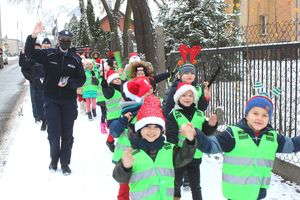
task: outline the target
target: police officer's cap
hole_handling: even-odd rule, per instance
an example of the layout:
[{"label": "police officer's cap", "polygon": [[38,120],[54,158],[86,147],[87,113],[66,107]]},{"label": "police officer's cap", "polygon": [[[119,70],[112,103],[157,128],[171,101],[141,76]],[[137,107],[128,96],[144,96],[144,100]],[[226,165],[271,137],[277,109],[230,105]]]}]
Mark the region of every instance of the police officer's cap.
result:
[{"label": "police officer's cap", "polygon": [[63,30],[59,32],[58,31],[59,37],[73,37],[73,34],[68,30]]},{"label": "police officer's cap", "polygon": [[42,44],[51,44],[50,40],[48,38],[44,38],[42,42]]}]

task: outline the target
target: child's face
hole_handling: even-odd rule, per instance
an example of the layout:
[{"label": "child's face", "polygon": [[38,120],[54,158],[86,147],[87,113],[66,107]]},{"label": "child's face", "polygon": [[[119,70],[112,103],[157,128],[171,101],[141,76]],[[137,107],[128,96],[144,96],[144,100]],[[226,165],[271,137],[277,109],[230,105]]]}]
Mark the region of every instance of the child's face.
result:
[{"label": "child's face", "polygon": [[161,133],[161,129],[156,125],[152,124],[146,126],[141,129],[141,134],[142,138],[148,141],[148,142],[152,142],[156,140],[159,137]]},{"label": "child's face", "polygon": [[181,77],[182,82],[192,83],[195,79],[195,74],[188,72],[189,73],[184,73]]},{"label": "child's face", "polygon": [[194,95],[192,91],[190,90],[188,90],[188,91],[181,95],[179,99],[179,102],[183,105],[187,107],[191,106],[194,101]]},{"label": "child's face", "polygon": [[258,107],[253,107],[248,113],[246,117],[248,126],[253,130],[253,131],[258,132],[260,131],[266,127],[269,121],[269,117],[268,113],[265,109]]},{"label": "child's face", "polygon": [[112,83],[116,85],[121,85],[121,79],[119,78],[117,78],[113,80]]},{"label": "child's face", "polygon": [[138,70],[136,73],[136,77],[145,76],[145,74],[143,70]]}]

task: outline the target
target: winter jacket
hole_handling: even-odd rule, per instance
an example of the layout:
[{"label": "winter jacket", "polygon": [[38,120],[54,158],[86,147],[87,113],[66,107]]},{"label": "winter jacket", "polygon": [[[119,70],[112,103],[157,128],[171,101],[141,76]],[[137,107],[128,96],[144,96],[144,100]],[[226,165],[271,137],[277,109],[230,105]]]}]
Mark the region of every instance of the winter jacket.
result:
[{"label": "winter jacket", "polygon": [[[26,39],[25,50],[26,54],[37,62],[43,64],[45,77],[44,78],[44,95],[49,98],[57,100],[63,100],[76,99],[77,97],[76,89],[82,86],[86,80],[84,70],[81,61],[80,57],[70,50],[63,54],[58,48],[42,49],[34,49],[34,45],[36,41],[36,38],[32,38],[30,34]],[[69,77],[67,84],[64,88],[57,85],[62,77]]]},{"label": "winter jacket", "polygon": [[[190,141],[186,140],[183,144],[183,147],[181,148],[177,146],[174,147],[173,152],[173,162],[174,168],[178,168],[184,166],[192,161],[196,148],[196,141]],[[113,171],[113,176],[116,181],[120,183],[128,183],[132,174],[132,168],[128,169],[124,167],[121,161],[120,161],[115,167]],[[154,161],[159,150],[158,148],[155,152],[146,152],[149,157],[153,158]]]},{"label": "winter jacket", "polygon": [[[197,149],[198,147],[202,152],[214,154],[215,153],[227,152],[231,152],[235,147],[235,141],[232,130],[229,126],[226,130],[214,136],[206,137],[200,129],[196,129],[197,134],[196,136],[198,143]],[[298,136],[291,138],[278,134],[277,137],[277,141],[278,145],[276,153],[289,153],[296,152],[300,151],[300,136]],[[270,131],[276,131],[269,125],[257,134],[249,127],[245,118],[241,119],[235,126],[244,130],[252,139],[254,143],[258,146],[260,143],[262,137]],[[266,189],[261,187],[258,199],[264,198],[266,195]]]},{"label": "winter jacket", "polygon": [[[168,115],[166,122],[166,131],[167,141],[171,143],[176,144],[178,143],[178,139],[179,127],[174,116],[172,112]],[[195,104],[193,104],[189,107],[184,107],[183,105],[177,106],[176,110],[177,110],[183,114],[189,121],[191,121],[196,111]],[[212,127],[208,124],[208,120],[203,123],[202,130],[206,135],[212,135],[216,130],[217,126],[213,127]]]},{"label": "winter jacket", "polygon": [[[167,96],[164,103],[163,104],[163,112],[165,117],[167,118],[167,117],[173,108],[174,108],[175,104],[174,99],[174,95],[176,92],[178,83],[182,81],[179,79],[175,81],[174,81],[172,85],[167,94]],[[199,110],[204,111],[206,110],[208,106],[208,102],[205,100],[204,95],[204,89],[202,86],[202,94],[198,100],[197,106]],[[191,84],[194,86],[198,85],[197,84],[195,81]]]}]

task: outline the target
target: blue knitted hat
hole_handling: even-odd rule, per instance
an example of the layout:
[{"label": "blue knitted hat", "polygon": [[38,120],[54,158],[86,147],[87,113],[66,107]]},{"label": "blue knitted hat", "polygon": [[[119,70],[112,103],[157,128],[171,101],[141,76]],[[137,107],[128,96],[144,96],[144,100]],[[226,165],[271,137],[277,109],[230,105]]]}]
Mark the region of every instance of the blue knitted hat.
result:
[{"label": "blue knitted hat", "polygon": [[259,95],[255,96],[254,96],[249,99],[248,100],[246,104],[245,110],[245,114],[247,117],[247,115],[251,109],[255,107],[259,107],[264,109],[268,112],[269,118],[269,120],[271,120],[273,111],[273,105],[272,100],[265,96]]}]

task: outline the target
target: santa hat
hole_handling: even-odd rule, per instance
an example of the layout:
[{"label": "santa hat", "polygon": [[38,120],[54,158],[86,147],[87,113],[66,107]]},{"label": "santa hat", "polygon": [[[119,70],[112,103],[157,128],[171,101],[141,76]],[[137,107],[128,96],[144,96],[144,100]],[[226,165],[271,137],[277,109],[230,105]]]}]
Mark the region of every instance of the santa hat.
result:
[{"label": "santa hat", "polygon": [[135,129],[136,133],[138,131],[147,125],[152,124],[156,124],[162,127],[163,131],[165,128],[165,119],[162,112],[160,101],[158,97],[152,94],[152,95],[145,97],[144,102],[140,108],[137,115],[137,120],[135,124]]},{"label": "santa hat", "polygon": [[191,90],[194,96],[194,103],[197,104],[197,92],[194,86],[189,83],[180,82],[177,87],[177,89],[174,95],[174,98],[175,104],[178,104],[179,99],[181,96],[182,95],[186,92],[190,90]]},{"label": "santa hat", "polygon": [[141,101],[143,96],[150,90],[151,86],[149,79],[146,77],[137,77],[133,79],[124,83],[123,87],[123,91],[126,97],[131,99],[137,102],[139,102]]},{"label": "santa hat", "polygon": [[113,70],[108,70],[106,74],[106,79],[108,84],[110,84],[114,79],[119,78],[120,78],[120,75]]},{"label": "santa hat", "polygon": [[133,52],[129,54],[129,63],[132,63],[137,61],[141,61],[140,57],[139,57],[138,53],[134,52]]},{"label": "santa hat", "polygon": [[104,69],[105,71],[109,70],[109,67],[106,59],[97,58],[95,61],[96,64],[100,71],[102,71],[103,67],[102,66],[102,61],[104,65]]}]

